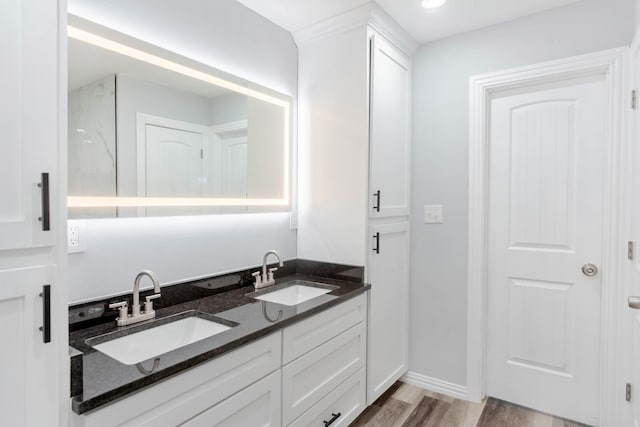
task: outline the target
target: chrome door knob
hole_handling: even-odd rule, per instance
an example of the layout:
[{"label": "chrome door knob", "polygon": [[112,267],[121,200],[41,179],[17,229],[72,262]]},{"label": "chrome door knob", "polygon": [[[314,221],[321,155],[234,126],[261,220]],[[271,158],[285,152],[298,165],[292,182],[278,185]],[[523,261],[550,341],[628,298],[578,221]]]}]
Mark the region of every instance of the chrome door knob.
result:
[{"label": "chrome door knob", "polygon": [[596,265],[590,263],[586,263],[588,264],[583,265],[581,271],[582,269],[583,274],[590,277],[594,276],[598,273],[598,269]]},{"label": "chrome door knob", "polygon": [[629,297],[628,298],[628,306],[633,309],[640,309],[640,297],[636,296],[631,296]]}]

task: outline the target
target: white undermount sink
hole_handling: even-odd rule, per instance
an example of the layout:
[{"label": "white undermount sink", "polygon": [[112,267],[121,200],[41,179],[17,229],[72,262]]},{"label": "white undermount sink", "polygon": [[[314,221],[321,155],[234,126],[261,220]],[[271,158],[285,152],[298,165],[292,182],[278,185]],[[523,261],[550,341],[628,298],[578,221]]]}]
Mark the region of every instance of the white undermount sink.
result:
[{"label": "white undermount sink", "polygon": [[290,306],[296,305],[332,291],[332,289],[328,289],[312,286],[301,285],[297,284],[298,285],[293,285],[277,290],[256,296],[252,297],[261,300],[280,304]]},{"label": "white undermount sink", "polygon": [[97,350],[127,365],[132,365],[223,332],[231,329],[231,327],[214,321],[195,316],[190,316],[117,338],[91,346]]}]

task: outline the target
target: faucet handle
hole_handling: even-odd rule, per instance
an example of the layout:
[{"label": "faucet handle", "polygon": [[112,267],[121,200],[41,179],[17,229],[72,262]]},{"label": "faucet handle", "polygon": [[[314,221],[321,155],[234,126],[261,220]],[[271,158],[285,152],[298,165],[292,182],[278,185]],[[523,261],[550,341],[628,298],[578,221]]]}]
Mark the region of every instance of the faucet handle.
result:
[{"label": "faucet handle", "polygon": [[121,302],[120,302],[109,304],[109,308],[118,308],[119,310],[119,319],[127,319],[128,315],[128,305],[127,301],[123,301]]},{"label": "faucet handle", "polygon": [[274,273],[277,269],[278,271],[278,267],[273,267],[268,270],[268,277],[267,281],[270,283],[272,283],[275,281],[274,277]]},{"label": "faucet handle", "polygon": [[261,272],[259,271],[257,271],[251,274],[255,279],[254,285],[256,289],[260,287],[262,285],[261,276]]},{"label": "faucet handle", "polygon": [[161,296],[160,292],[155,294],[151,295],[145,297],[145,306],[144,313],[147,314],[153,312],[153,301],[151,300],[159,298]]}]

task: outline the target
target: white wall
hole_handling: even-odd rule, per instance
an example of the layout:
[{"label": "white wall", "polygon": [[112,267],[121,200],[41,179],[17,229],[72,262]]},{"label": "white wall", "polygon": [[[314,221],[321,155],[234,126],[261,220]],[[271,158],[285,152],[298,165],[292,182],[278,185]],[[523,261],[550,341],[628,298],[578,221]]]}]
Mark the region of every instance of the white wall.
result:
[{"label": "white wall", "polygon": [[289,213],[264,214],[134,218],[91,220],[81,221],[86,224],[85,234],[89,247],[87,252],[69,255],[70,302],[78,302],[121,293],[131,292],[136,274],[142,269],[150,269],[156,272],[161,282],[165,284],[261,265],[263,254],[270,249],[276,249],[285,259],[296,257],[295,232],[289,230]]},{"label": "white wall", "polygon": [[247,110],[248,96],[236,93],[228,93],[210,99],[210,108],[211,114],[210,125],[220,125],[247,119],[248,115]]},{"label": "white wall", "polygon": [[[69,255],[69,302],[75,302],[131,290],[136,271],[146,268],[156,270],[162,283],[167,283],[261,264],[261,254],[270,249],[276,249],[286,258],[296,257],[296,232],[289,229],[289,214],[218,215],[216,216],[101,220],[86,220],[87,252]],[[295,99],[297,89],[297,49],[290,34],[233,0],[137,0],[69,0],[69,12],[173,51],[289,95]]]},{"label": "white wall", "polygon": [[[461,385],[466,384],[467,239],[468,207],[468,96],[469,76],[626,45],[632,40],[635,12],[634,0],[585,0],[575,4],[488,28],[426,44],[414,56],[413,69],[411,275],[411,291],[410,372]],[[444,207],[444,224],[423,224],[423,205],[442,203]]]}]

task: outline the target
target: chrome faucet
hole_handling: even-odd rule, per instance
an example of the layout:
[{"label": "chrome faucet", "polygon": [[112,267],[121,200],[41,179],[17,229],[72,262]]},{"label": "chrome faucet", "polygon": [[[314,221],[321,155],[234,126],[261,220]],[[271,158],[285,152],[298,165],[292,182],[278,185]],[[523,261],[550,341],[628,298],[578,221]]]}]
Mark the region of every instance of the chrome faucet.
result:
[{"label": "chrome faucet", "polygon": [[[119,316],[116,320],[117,326],[124,326],[155,318],[155,313],[152,300],[160,297],[160,285],[156,274],[149,270],[143,270],[136,276],[133,289],[133,303],[131,309],[131,315],[128,314],[128,309],[126,301],[116,303],[108,305],[111,308],[119,308]],[[139,293],[141,280],[145,276],[150,278],[153,284],[155,293],[145,298],[144,311],[140,311]]]},{"label": "chrome faucet", "polygon": [[263,258],[262,270],[262,274],[260,276],[260,271],[255,271],[252,275],[255,279],[254,285],[256,290],[275,283],[274,272],[279,268],[273,267],[267,271],[267,259],[270,254],[276,255],[280,267],[283,267],[283,262],[281,258],[275,250],[271,250],[266,252]]}]

